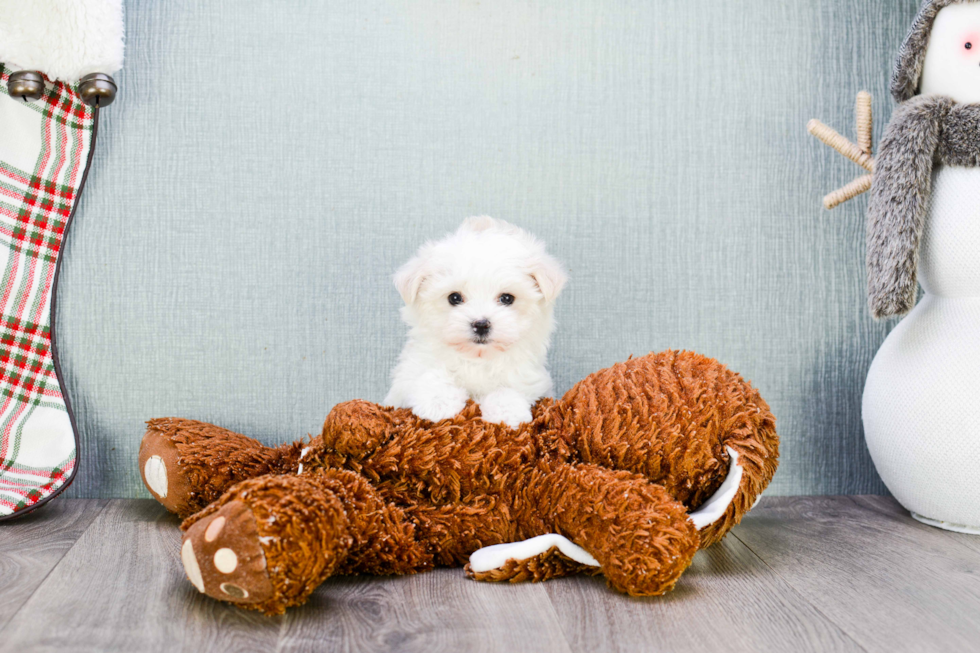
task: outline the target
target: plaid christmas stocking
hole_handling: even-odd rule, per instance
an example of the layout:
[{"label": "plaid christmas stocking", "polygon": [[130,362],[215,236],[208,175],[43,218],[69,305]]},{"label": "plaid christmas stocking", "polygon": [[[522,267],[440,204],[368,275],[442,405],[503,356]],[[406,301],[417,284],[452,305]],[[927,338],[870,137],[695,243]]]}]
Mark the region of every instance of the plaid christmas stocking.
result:
[{"label": "plaid christmas stocking", "polygon": [[73,479],[76,468],[77,432],[68,399],[63,390],[54,342],[54,303],[62,245],[82,191],[95,143],[98,111],[83,104],[74,89],[62,82],[48,83],[44,98],[28,104],[7,95],[8,72],[0,65],[0,266],[3,275],[0,284],[0,520],[30,511],[63,491]]}]

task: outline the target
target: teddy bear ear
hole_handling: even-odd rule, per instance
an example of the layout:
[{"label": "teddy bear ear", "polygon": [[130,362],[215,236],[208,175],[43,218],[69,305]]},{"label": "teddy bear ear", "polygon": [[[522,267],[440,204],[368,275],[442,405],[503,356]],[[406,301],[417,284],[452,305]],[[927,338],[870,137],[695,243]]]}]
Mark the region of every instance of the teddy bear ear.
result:
[{"label": "teddy bear ear", "polygon": [[560,263],[553,257],[545,253],[539,253],[532,259],[531,264],[530,275],[543,295],[546,302],[552,302],[557,299],[568,280],[567,274]]},{"label": "teddy bear ear", "polygon": [[393,280],[396,287],[406,305],[410,305],[414,303],[417,298],[423,283],[428,273],[428,267],[426,264],[426,259],[421,256],[416,256],[411,259],[395,272]]}]

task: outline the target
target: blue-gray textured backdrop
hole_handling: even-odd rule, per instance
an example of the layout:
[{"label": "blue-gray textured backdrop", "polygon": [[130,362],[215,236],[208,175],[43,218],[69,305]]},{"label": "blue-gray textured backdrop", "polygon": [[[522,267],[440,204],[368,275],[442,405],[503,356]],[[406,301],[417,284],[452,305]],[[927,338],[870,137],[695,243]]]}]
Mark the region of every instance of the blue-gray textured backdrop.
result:
[{"label": "blue-gray textured backdrop", "polygon": [[890,325],[873,323],[864,305],[864,198],[832,213],[821,209],[821,195],[858,175],[859,169],[809,138],[803,125],[816,116],[852,135],[854,97],[863,87],[874,93],[879,133],[893,106],[885,90],[894,53],[916,9],[917,0],[337,0],[307,3],[300,0],[127,1],[127,58],[116,103],[103,112],[97,155],[66,251],[57,320],[62,361],[81,429],[81,468],[73,496],[145,496],[135,463],[145,419],[176,414],[215,422],[273,443],[316,432],[333,403],[356,397],[381,400],[404,334],[390,273],[422,242],[451,230],[468,214],[489,214],[514,221],[542,237],[568,266],[572,280],[561,300],[551,362],[560,392],[599,367],[652,350],[683,347],[717,357],[753,381],[773,406],[783,443],[781,468],[769,492],[776,494],[883,492],[863,441],[859,405],[866,369]]}]

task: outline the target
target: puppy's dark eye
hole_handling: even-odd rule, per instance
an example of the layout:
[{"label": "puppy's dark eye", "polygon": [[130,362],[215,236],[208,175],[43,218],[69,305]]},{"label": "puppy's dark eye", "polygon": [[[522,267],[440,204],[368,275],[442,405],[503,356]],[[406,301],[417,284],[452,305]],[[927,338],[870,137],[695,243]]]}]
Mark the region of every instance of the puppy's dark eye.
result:
[{"label": "puppy's dark eye", "polygon": [[964,47],[968,50],[971,50],[973,46],[972,42],[967,42]]},{"label": "puppy's dark eye", "polygon": [[461,294],[457,292],[452,292],[448,297],[448,301],[450,305],[455,306],[462,304],[464,300]]},{"label": "puppy's dark eye", "polygon": [[499,298],[500,303],[507,306],[514,304],[515,298],[512,294],[504,293]]}]

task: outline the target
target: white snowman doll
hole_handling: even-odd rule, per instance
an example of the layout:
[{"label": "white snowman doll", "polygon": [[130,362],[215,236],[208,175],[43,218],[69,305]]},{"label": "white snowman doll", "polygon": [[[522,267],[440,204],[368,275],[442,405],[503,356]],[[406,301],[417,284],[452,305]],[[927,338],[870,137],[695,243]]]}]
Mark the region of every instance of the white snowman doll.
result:
[{"label": "white snowman doll", "polygon": [[[902,48],[892,80],[892,93],[899,105],[885,131],[877,158],[870,156],[870,98],[864,93],[859,99],[859,144],[855,145],[815,120],[809,130],[872,173],[825,198],[828,208],[870,189],[867,232],[869,306],[876,319],[909,313],[889,335],[870,367],[863,399],[863,418],[868,447],[880,475],[895,498],[921,522],[951,530],[980,534],[980,0],[927,0],[923,5]],[[916,306],[919,284],[925,293]]]}]

